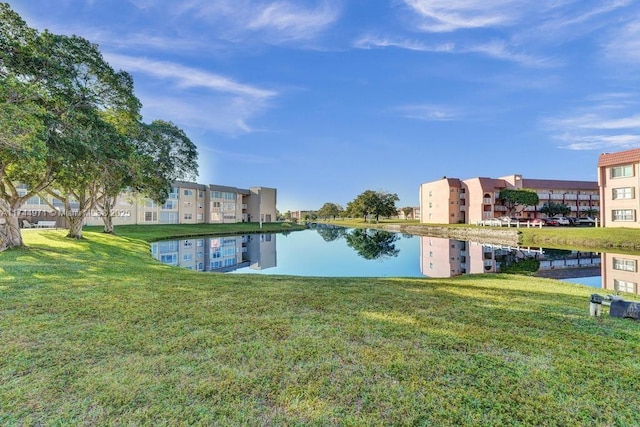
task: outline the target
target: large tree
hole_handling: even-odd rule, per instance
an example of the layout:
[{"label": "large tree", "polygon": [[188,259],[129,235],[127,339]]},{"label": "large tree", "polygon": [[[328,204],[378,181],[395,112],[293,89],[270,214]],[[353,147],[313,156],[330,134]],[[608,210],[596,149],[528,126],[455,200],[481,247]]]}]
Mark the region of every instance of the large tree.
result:
[{"label": "large tree", "polygon": [[340,215],[343,210],[344,210],[341,206],[330,202],[326,202],[317,212],[318,216],[329,220],[332,216],[335,221],[336,216]]},{"label": "large tree", "polygon": [[[139,120],[140,103],[133,94],[132,78],[126,73],[114,71],[103,58],[97,47],[81,37],[56,35],[46,31],[39,33],[30,27],[5,3],[0,4],[0,104],[7,107],[0,116],[0,128],[4,128],[0,150],[0,208],[7,222],[2,238],[9,247],[23,245],[18,222],[18,210],[29,198],[48,189],[54,181],[57,199],[86,205],[92,202],[81,187],[95,175],[98,164],[119,149],[116,145],[122,143],[116,132],[104,119],[105,111],[115,111],[132,121]],[[20,191],[15,187],[18,182],[26,184],[28,192]],[[71,215],[75,210],[65,210],[64,215]],[[77,237],[71,229],[70,236]],[[75,219],[67,217],[73,223]]]},{"label": "large tree", "polygon": [[132,142],[132,152],[125,161],[121,168],[111,169],[103,174],[101,182],[101,197],[96,197],[95,207],[104,221],[104,232],[113,234],[113,211],[118,196],[124,189],[129,189],[141,196],[149,198],[159,204],[163,204],[166,200],[173,182],[179,180],[196,180],[198,165],[197,161],[198,155],[196,146],[187,136],[184,131],[171,122],[157,120],[149,124],[141,124],[135,133],[125,132]]},{"label": "large tree", "polygon": [[397,209],[394,203],[399,200],[398,196],[395,194],[379,191],[366,190],[366,191],[357,196],[353,201],[348,204],[347,209],[351,216],[361,216],[366,220],[369,215],[375,216],[377,222],[380,216],[387,217],[393,216],[397,214]]},{"label": "large tree", "polygon": [[508,216],[511,216],[515,213],[519,213],[528,207],[537,205],[539,202],[539,198],[536,192],[532,190],[527,190],[505,189],[500,191],[499,199],[502,203],[502,205],[506,207],[508,211]]}]

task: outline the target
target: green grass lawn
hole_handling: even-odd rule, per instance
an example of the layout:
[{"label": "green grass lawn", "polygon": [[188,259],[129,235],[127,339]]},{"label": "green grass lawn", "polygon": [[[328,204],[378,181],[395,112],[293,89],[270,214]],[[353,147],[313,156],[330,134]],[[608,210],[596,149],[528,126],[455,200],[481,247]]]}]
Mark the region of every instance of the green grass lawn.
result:
[{"label": "green grass lawn", "polygon": [[593,289],[545,279],[504,275],[463,276],[451,279],[300,278],[296,277],[199,273],[159,264],[150,257],[148,241],[156,238],[168,228],[146,226],[144,230],[117,226],[118,237],[87,230],[84,241],[65,240],[63,230],[28,230],[23,234],[29,248],[0,252],[0,425],[570,425],[640,425],[640,324],[631,320],[588,317],[588,297]]}]

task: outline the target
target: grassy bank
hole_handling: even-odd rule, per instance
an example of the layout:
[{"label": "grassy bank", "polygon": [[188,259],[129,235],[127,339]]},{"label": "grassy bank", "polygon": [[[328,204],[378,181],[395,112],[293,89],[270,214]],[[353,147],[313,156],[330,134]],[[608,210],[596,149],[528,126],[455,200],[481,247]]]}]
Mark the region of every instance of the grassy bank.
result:
[{"label": "grassy bank", "polygon": [[[159,264],[150,258],[148,243],[121,226],[116,237],[88,231],[84,241],[65,240],[64,231],[31,230],[24,235],[29,248],[0,253],[0,424],[181,425],[189,424],[256,425],[632,425],[640,424],[640,364],[637,353],[640,343],[639,323],[620,319],[588,317],[588,295],[594,290],[545,279],[513,276],[467,276],[451,279],[333,279],[197,273]],[[155,238],[163,229],[145,228],[147,239]]]},{"label": "grassy bank", "polygon": [[[522,227],[509,229],[519,234],[519,241],[521,245],[555,248],[570,248],[604,252],[614,250],[636,253],[640,252],[640,229],[622,228],[567,227],[554,227],[530,228]],[[375,223],[368,223],[361,219],[349,219],[332,221],[329,223],[349,227],[358,227],[385,228],[390,226],[411,227],[430,226],[459,231],[463,229],[486,229],[509,230],[505,227],[479,227],[467,224],[421,224],[417,221],[385,220]]]}]

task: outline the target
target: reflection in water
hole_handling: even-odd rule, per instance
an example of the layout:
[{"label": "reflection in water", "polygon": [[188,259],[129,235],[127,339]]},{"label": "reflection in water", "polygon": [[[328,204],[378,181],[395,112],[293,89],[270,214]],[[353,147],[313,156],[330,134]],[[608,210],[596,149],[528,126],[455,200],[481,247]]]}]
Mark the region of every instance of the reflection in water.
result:
[{"label": "reflection in water", "polygon": [[345,237],[348,245],[354,249],[362,258],[369,260],[379,259],[387,257],[397,257],[400,251],[396,247],[394,243],[399,239],[398,233],[393,233],[381,230],[365,229],[356,229],[349,233]]},{"label": "reflection in water", "polygon": [[162,262],[200,271],[206,271],[298,275],[302,276],[387,277],[448,277],[472,273],[524,273],[574,282],[605,289],[611,292],[640,293],[638,288],[640,255],[630,255],[533,248],[509,247],[432,237],[416,236],[412,238],[380,230],[350,229],[332,226],[293,232],[286,236],[281,234],[276,252],[276,234],[257,234],[240,236],[206,237],[152,243],[152,254]]},{"label": "reflection in water", "polygon": [[275,267],[277,263],[276,244],[276,234],[252,234],[251,235],[214,237],[207,237],[156,242],[151,244],[152,255],[161,262],[199,271],[208,271],[227,272],[246,267],[257,270]]}]

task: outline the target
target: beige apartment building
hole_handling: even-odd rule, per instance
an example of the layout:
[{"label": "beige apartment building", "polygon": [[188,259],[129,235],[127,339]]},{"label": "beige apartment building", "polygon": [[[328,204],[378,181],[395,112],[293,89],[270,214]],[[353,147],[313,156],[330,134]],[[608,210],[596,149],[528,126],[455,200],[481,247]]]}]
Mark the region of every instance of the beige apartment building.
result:
[{"label": "beige apartment building", "polygon": [[638,188],[640,188],[640,149],[635,149],[620,152],[600,154],[598,161],[598,181],[600,189],[600,195],[602,202],[601,216],[602,226],[607,227],[640,227],[640,221],[638,217],[638,211],[640,207],[640,200],[638,196]]},{"label": "beige apartment building", "polygon": [[588,212],[600,212],[600,195],[597,181],[579,181],[527,179],[518,174],[498,178],[477,177],[463,180],[456,178],[447,178],[422,184],[419,190],[420,212],[420,222],[425,223],[450,224],[461,223],[473,224],[484,219],[497,218],[508,214],[507,208],[501,204],[499,197],[500,191],[506,189],[525,189],[535,191],[538,195],[540,200],[538,205],[529,207],[517,215],[522,219],[531,219],[546,216],[539,211],[548,202],[563,203],[571,209],[570,216],[579,217]]},{"label": "beige apartment building", "polygon": [[[164,204],[159,204],[150,199],[128,192],[123,192],[118,196],[113,213],[113,225],[174,224],[228,223],[247,222],[272,222],[276,220],[277,189],[257,186],[247,189],[216,185],[208,185],[179,181],[173,183],[169,196]],[[34,196],[21,209],[20,218],[31,223],[44,219],[49,220],[57,219],[59,227],[64,225],[60,216],[41,196]],[[103,221],[98,211],[95,210],[85,218],[85,225],[102,225]],[[56,200],[47,200],[56,207],[63,208],[61,203],[56,204]]]}]

